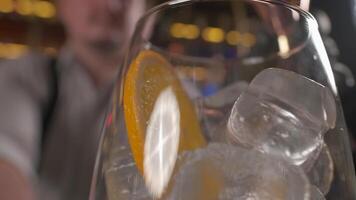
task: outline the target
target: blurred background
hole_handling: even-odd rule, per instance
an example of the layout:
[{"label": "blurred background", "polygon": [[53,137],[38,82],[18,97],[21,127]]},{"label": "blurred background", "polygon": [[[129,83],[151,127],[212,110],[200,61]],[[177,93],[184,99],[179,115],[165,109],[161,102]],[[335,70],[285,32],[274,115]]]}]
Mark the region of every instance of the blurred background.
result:
[{"label": "blurred background", "polygon": [[[49,0],[0,0],[0,59],[13,59],[18,57],[25,53],[28,49],[37,49],[49,54],[56,54],[58,49],[63,43],[65,35],[62,27],[59,21],[56,17],[56,7],[54,2]],[[349,66],[352,72],[356,74],[356,67],[352,67],[356,64],[356,57],[352,55],[356,48],[355,28],[356,24],[356,0],[345,0],[338,2],[330,0],[311,0],[310,11],[322,21],[324,29],[324,33],[333,39],[339,49],[331,49],[334,54],[338,54],[338,60],[348,66]],[[227,47],[237,45],[244,47],[252,47],[257,36],[252,33],[243,33],[241,41],[234,41],[233,37],[240,33],[233,31],[229,31],[229,22],[224,19],[224,15],[229,13],[222,13],[220,18],[207,21],[199,17],[205,13],[213,12],[213,8],[206,7],[193,12],[196,17],[196,24],[184,24],[184,15],[181,15],[181,22],[171,21],[169,17],[165,18],[166,22],[165,25],[170,27],[170,36],[179,40],[194,40],[203,46],[206,43],[226,43]],[[165,1],[163,0],[146,0],[149,8]],[[185,51],[173,43],[168,45],[172,51]],[[227,50],[228,56],[234,56],[232,52]],[[168,39],[157,36],[163,42]],[[246,12],[240,11],[236,13]]]},{"label": "blurred background", "polygon": [[[54,1],[46,0],[0,0],[0,62],[7,59],[16,59],[31,49],[37,50],[49,55],[56,55],[65,40],[65,36],[63,28],[56,16],[56,7]],[[345,0],[341,1],[327,0],[310,0],[310,10],[318,20],[323,39],[332,64],[343,105],[347,123],[351,133],[356,133],[356,110],[356,99],[354,75],[356,74],[356,56],[353,55],[356,50],[356,0]],[[248,10],[238,10],[234,13],[221,13],[220,17],[212,19],[208,19],[200,17],[214,11],[214,7],[207,6],[191,12],[196,19],[194,24],[190,24],[184,23],[186,17],[192,17],[183,15],[174,16],[178,21],[172,21],[172,16],[167,15],[164,19],[164,30],[168,30],[171,32],[164,36],[153,34],[159,42],[167,46],[170,51],[175,52],[193,51],[198,54],[209,54],[209,49],[205,48],[207,44],[210,46],[215,43],[224,47],[224,55],[219,55],[229,58],[236,58],[238,51],[240,55],[252,48],[259,36],[258,31],[241,33],[230,29],[231,23],[225,19],[224,15],[248,12]],[[190,72],[187,67],[186,73],[194,73],[196,77],[203,79],[208,78],[203,69]],[[163,2],[165,0],[145,0],[148,8]],[[181,46],[173,41],[190,41],[188,42],[196,48],[189,48],[189,46]],[[204,92],[208,95],[215,89],[207,87]],[[168,34],[170,38],[165,38]],[[156,30],[161,27],[155,27]]]},{"label": "blurred background", "polygon": [[50,54],[56,54],[57,50],[61,45],[64,40],[64,35],[62,27],[56,18],[56,8],[53,2],[49,1],[27,0],[0,0],[0,59],[14,59],[22,55],[31,48],[35,48]]},{"label": "blurred background", "polygon": [[[0,59],[13,59],[22,55],[30,48],[38,49],[50,54],[55,54],[60,46],[63,44],[64,38],[63,28],[56,17],[56,7],[53,1],[47,0],[0,0]],[[330,18],[330,35],[335,41],[339,49],[339,61],[349,66],[352,72],[356,73],[356,67],[352,67],[356,62],[356,57],[352,55],[356,48],[355,28],[356,24],[356,0],[350,0],[337,1],[327,0],[310,0],[310,11],[314,13],[321,11],[325,12],[326,17]],[[171,36],[178,39],[196,40],[202,42],[224,42],[227,44],[235,45],[239,41],[232,41],[228,35],[240,34],[235,32],[228,33],[229,22],[224,20],[224,14],[218,19],[212,19],[208,22],[203,21],[198,16],[208,12],[213,12],[212,8],[207,7],[198,11],[194,12],[197,18],[196,23],[186,26],[186,24],[172,22],[168,16],[166,25],[172,27],[171,32]],[[246,34],[246,40],[241,40],[241,46],[247,46],[253,45],[254,35]],[[207,25],[211,25],[216,23],[216,28],[222,28],[220,29],[207,30],[204,37],[200,38],[200,31]],[[165,1],[163,0],[146,0],[149,8]],[[220,37],[226,32],[225,39]],[[181,15],[182,21],[184,23],[184,15]],[[161,38],[163,42],[166,38]],[[172,48],[178,48],[173,45]],[[325,21],[329,19],[321,19]]]}]

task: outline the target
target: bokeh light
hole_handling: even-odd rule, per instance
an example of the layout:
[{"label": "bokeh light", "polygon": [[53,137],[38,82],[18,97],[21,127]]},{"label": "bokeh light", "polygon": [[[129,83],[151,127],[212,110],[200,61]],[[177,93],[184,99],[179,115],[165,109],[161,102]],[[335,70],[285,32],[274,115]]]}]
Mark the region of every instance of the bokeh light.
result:
[{"label": "bokeh light", "polygon": [[202,35],[203,39],[206,41],[214,43],[219,43],[223,41],[225,36],[225,35],[224,31],[220,28],[214,27],[208,27],[203,30]]},{"label": "bokeh light", "polygon": [[33,0],[35,1],[29,0],[0,0],[0,13],[10,13],[15,12],[18,14],[22,16],[28,17],[29,16],[33,16],[46,19],[54,18],[56,15],[56,9],[54,4],[48,1],[38,0]]},{"label": "bokeh light", "polygon": [[226,36],[226,42],[230,45],[238,45],[241,40],[241,34],[237,31],[229,31]]},{"label": "bokeh light", "polygon": [[6,13],[10,13],[13,12],[14,8],[13,1],[11,0],[0,0],[0,12]]}]

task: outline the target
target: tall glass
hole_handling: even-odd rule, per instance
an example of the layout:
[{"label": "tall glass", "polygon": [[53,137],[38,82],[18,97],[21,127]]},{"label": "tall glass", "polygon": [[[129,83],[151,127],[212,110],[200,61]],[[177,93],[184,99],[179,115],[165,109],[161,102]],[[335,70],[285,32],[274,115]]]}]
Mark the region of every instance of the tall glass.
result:
[{"label": "tall glass", "polygon": [[356,199],[355,177],[348,134],[331,67],[315,20],[309,13],[290,5],[276,1],[258,0],[178,0],[165,3],[150,10],[138,22],[124,63],[121,68],[104,128],[92,183],[90,199],[229,199]]}]

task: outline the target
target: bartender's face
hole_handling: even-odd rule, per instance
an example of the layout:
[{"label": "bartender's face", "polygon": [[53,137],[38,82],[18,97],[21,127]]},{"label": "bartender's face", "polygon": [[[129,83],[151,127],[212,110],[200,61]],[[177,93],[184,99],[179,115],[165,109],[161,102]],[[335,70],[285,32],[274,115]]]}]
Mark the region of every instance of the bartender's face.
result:
[{"label": "bartender's face", "polygon": [[85,48],[91,49],[99,54],[108,55],[118,53],[122,48],[123,43],[128,40],[129,30],[130,28],[128,23],[130,16],[129,16],[133,0],[58,0],[60,16],[66,28],[69,39],[85,46]]}]

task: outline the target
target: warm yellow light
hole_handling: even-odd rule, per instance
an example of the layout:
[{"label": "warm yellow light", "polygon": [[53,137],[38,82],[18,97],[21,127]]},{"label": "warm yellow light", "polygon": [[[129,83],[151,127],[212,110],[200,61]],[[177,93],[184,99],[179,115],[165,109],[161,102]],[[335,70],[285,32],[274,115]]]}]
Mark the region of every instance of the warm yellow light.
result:
[{"label": "warm yellow light", "polygon": [[239,44],[239,43],[241,40],[241,34],[237,31],[229,31],[226,36],[226,42],[230,45],[235,45]]},{"label": "warm yellow light", "polygon": [[1,55],[3,55],[5,51],[4,50],[4,46],[1,42],[0,45],[0,59],[4,57]]},{"label": "warm yellow light", "polygon": [[196,25],[192,24],[175,23],[171,25],[170,32],[170,33],[172,37],[179,38],[191,39],[195,39],[199,37],[200,31],[198,27]]},{"label": "warm yellow light", "polygon": [[183,30],[184,36],[187,39],[194,39],[198,38],[200,33],[199,28],[195,25],[191,24],[187,24],[187,26],[186,24]]},{"label": "warm yellow light", "polygon": [[185,25],[181,23],[176,23],[172,24],[172,25],[170,29],[170,33],[173,37],[178,38],[182,38],[183,36],[183,32],[182,30],[184,29]]},{"label": "warm yellow light", "polygon": [[30,0],[17,0],[16,8],[16,12],[21,15],[31,15],[33,13],[33,9],[32,4]]},{"label": "warm yellow light", "polygon": [[0,12],[6,13],[10,13],[13,12],[14,6],[12,0],[0,0]]},{"label": "warm yellow light", "polygon": [[224,39],[224,35],[225,35],[223,30],[219,28],[213,27],[208,27],[203,30],[202,35],[203,39],[206,41],[214,43],[219,43],[223,41]]},{"label": "warm yellow light", "polygon": [[26,45],[20,44],[8,44],[6,45],[8,50],[7,57],[9,59],[13,59],[17,58],[22,55],[26,52],[27,52],[28,47]]},{"label": "warm yellow light", "polygon": [[256,36],[250,33],[244,33],[242,36],[241,44],[242,46],[250,48],[256,44]]},{"label": "warm yellow light", "polygon": [[56,48],[52,47],[45,47],[44,49],[44,53],[48,55],[55,56],[53,55],[57,55],[58,52]]},{"label": "warm yellow light", "polygon": [[10,59],[14,59],[17,58],[27,52],[28,48],[28,46],[27,45],[11,43],[0,43],[0,58]]},{"label": "warm yellow light", "polygon": [[55,17],[56,13],[56,11],[55,7],[52,3],[45,1],[36,1],[34,2],[33,3],[33,9],[34,13],[37,17],[44,18],[51,18]]}]

